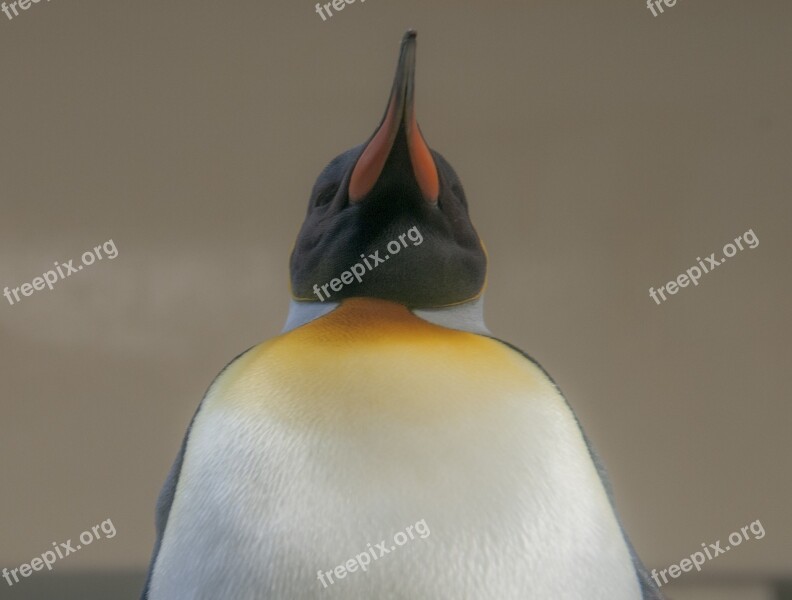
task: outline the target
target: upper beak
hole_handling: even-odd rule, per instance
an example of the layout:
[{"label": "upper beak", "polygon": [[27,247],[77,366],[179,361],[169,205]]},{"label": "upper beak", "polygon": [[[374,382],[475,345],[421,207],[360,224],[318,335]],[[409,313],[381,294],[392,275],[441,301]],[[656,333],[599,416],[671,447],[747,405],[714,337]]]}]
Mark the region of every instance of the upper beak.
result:
[{"label": "upper beak", "polygon": [[416,120],[414,109],[415,68],[416,54],[416,39],[417,33],[413,30],[408,30],[402,38],[399,59],[387,109],[381,123],[361,154],[352,172],[349,187],[349,197],[351,202],[359,202],[374,188],[390,155],[400,129],[404,129],[413,174],[425,200],[432,203],[437,202],[439,191],[439,180],[436,166],[430,150],[421,133]]}]

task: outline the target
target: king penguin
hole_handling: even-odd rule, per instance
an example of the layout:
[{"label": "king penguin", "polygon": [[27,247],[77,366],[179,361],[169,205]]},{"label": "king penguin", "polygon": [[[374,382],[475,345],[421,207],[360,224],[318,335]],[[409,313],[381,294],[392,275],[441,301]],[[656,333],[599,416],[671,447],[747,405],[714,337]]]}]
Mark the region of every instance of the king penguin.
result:
[{"label": "king penguin", "polygon": [[482,301],[487,265],[486,252],[469,218],[466,195],[451,165],[425,142],[414,113],[416,33],[410,29],[403,37],[393,86],[383,118],[369,141],[333,159],[317,179],[290,261],[292,303],[283,333],[237,356],[214,380],[195,414],[158,501],[156,542],[142,599],[155,600],[652,600],[662,598],[632,549],[615,512],[604,474],[567,402],[545,371],[523,352],[491,335],[484,323]]}]

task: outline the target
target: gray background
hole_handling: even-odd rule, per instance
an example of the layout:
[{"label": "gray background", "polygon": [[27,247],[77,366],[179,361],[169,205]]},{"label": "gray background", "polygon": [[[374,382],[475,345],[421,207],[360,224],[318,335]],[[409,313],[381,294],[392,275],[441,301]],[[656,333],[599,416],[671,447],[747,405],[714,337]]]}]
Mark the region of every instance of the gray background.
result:
[{"label": "gray background", "polygon": [[[152,545],[154,501],[193,412],[212,377],[237,353],[277,333],[287,313],[287,260],[314,178],[333,155],[368,138],[384,110],[401,32],[411,25],[419,30],[417,113],[427,141],[453,163],[466,186],[473,218],[491,256],[486,316],[493,332],[535,356],[559,382],[608,466],[625,526],[646,564],[662,569],[759,518],[767,537],[746,543],[665,587],[673,598],[767,600],[791,573],[790,391],[790,210],[792,5],[785,1],[682,0],[655,19],[642,2],[486,2],[359,0],[324,23],[309,2],[114,2],[53,0],[36,4],[11,22],[0,13],[0,215],[0,287],[14,287],[112,237],[120,253],[12,306],[0,296],[0,565],[11,569],[110,517],[119,532],[113,540],[101,540],[10,589],[0,579],[0,598],[135,598]],[[658,307],[648,296],[648,287],[658,287],[750,228],[761,241]]]}]

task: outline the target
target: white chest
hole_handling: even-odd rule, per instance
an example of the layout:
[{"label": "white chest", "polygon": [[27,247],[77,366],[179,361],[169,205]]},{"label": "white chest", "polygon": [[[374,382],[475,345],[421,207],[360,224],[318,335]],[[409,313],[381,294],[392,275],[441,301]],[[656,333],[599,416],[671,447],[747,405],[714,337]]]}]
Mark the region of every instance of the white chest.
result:
[{"label": "white chest", "polygon": [[[484,376],[466,377],[462,371],[428,377],[390,371],[388,377],[370,370],[336,388],[266,377],[251,386],[210,393],[194,424],[177,493],[152,582],[151,600],[223,599],[236,600],[437,600],[442,599],[639,600],[640,594],[628,551],[574,418],[551,384],[540,382],[526,390]],[[352,571],[334,569],[367,552],[373,557],[364,572],[359,565]],[[427,528],[416,533],[414,525],[421,520]]]}]

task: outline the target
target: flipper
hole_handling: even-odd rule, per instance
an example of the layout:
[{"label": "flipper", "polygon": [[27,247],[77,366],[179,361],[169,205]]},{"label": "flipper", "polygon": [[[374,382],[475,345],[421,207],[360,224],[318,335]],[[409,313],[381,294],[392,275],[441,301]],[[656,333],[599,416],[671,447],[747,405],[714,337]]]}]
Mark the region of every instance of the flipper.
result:
[{"label": "flipper", "polygon": [[159,553],[177,488],[182,468],[184,457],[192,428],[196,418],[202,407],[207,394],[214,384],[227,369],[232,364],[250,350],[250,348],[236,357],[226,365],[212,382],[200,403],[191,420],[182,442],[180,449],[172,466],[157,500],[155,521],[156,533],[156,539],[149,566],[146,581],[141,596],[141,600],[149,600],[149,591],[156,561]]}]

